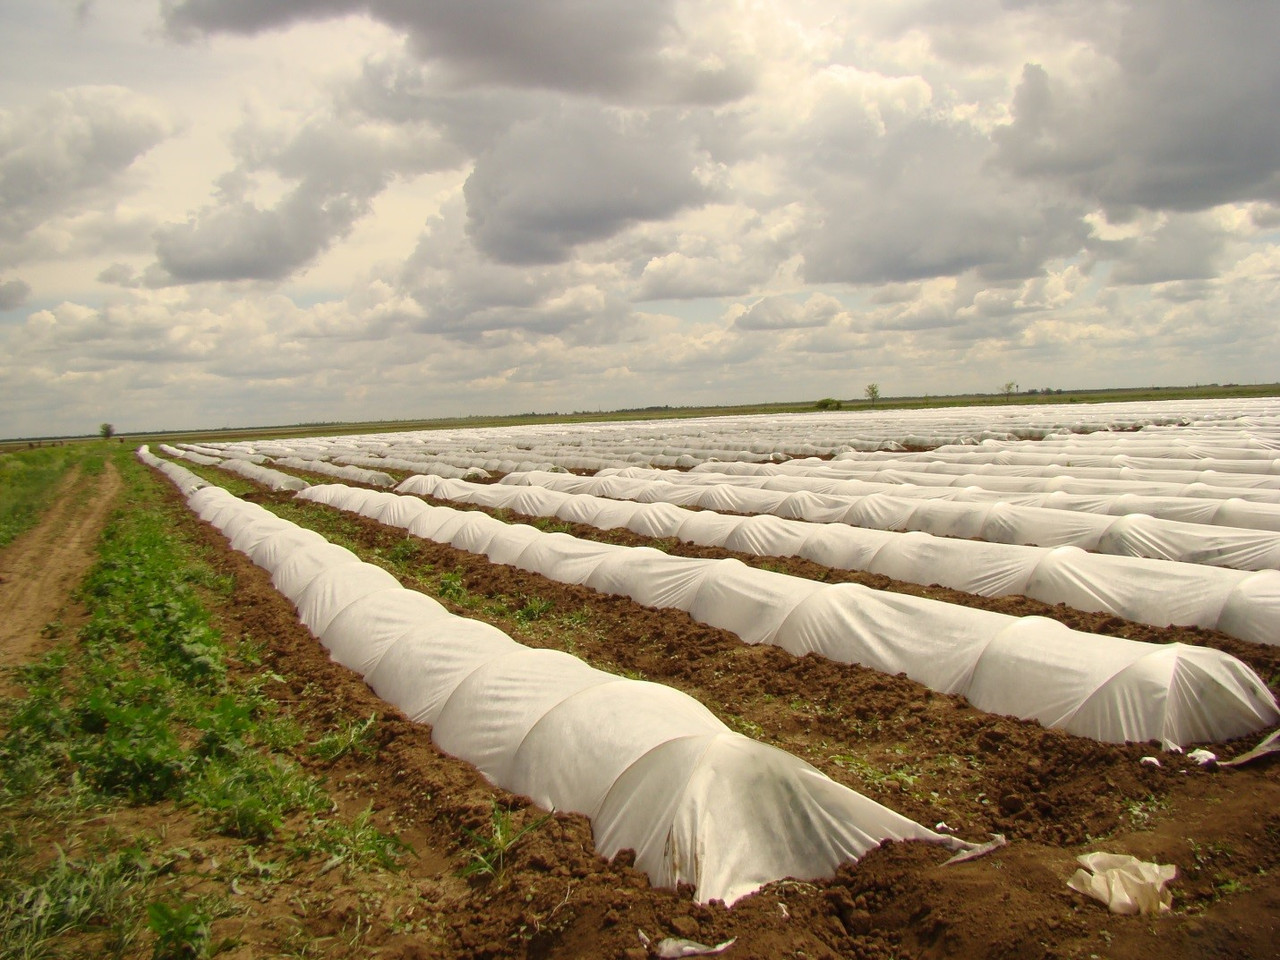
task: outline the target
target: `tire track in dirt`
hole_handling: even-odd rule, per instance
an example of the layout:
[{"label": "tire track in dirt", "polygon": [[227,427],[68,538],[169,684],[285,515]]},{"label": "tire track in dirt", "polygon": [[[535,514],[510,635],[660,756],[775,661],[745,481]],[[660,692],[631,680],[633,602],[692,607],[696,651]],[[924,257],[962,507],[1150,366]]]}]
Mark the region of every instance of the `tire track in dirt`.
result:
[{"label": "tire track in dirt", "polygon": [[[73,468],[61,482],[54,503],[36,526],[20,536],[0,553],[0,671],[31,660],[50,643],[41,633],[48,622],[67,618],[72,593],[93,563],[95,543],[123,485],[118,472],[110,461],[106,461],[101,475],[86,485],[79,467]],[[0,694],[10,695],[15,691],[8,680],[0,676]]]}]

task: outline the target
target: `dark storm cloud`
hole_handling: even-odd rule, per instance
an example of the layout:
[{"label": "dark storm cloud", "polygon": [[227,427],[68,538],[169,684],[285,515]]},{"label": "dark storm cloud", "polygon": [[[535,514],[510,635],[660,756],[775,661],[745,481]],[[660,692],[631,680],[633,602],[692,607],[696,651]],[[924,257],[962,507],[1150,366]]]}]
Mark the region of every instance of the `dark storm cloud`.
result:
[{"label": "dark storm cloud", "polygon": [[443,65],[454,83],[537,87],[626,98],[638,95],[693,102],[716,102],[740,96],[751,88],[752,76],[741,64],[664,59],[663,53],[680,32],[672,0],[633,0],[620,4],[586,0],[466,0],[418,0],[188,0],[164,3],[166,25],[178,37],[217,32],[252,33],[309,19],[365,13],[407,33],[414,55]]},{"label": "dark storm cloud", "polygon": [[843,167],[833,163],[815,176],[814,206],[822,215],[805,245],[805,278],[811,282],[889,283],[960,274],[973,269],[1001,280],[1035,276],[1046,259],[1078,251],[1087,231],[1080,219],[1082,210],[1033,185],[1018,183],[988,165],[989,142],[971,127],[924,118],[906,124],[869,143],[864,151],[845,155]]},{"label": "dark storm cloud", "polygon": [[1183,280],[1206,280],[1218,274],[1217,261],[1224,251],[1225,241],[1220,232],[1191,215],[1174,215],[1169,221],[1140,238],[1093,244],[1099,257],[1116,261],[1111,276],[1115,282],[1127,284],[1155,284]]},{"label": "dark storm cloud", "polygon": [[0,310],[8,310],[15,309],[24,305],[32,292],[30,286],[25,282],[19,279],[0,281]]},{"label": "dark storm cloud", "polygon": [[1266,0],[1219,3],[1181,1],[1130,6],[1113,49],[1102,48],[1114,65],[1111,72],[1080,77],[1056,76],[1033,62],[1025,67],[1013,104],[1013,123],[995,132],[999,160],[1018,175],[1062,182],[1109,207],[1136,205],[1151,209],[1193,211],[1228,202],[1280,198],[1280,60],[1276,38],[1280,36],[1280,5]]},{"label": "dark storm cloud", "polygon": [[289,276],[329,247],[333,240],[346,234],[359,216],[368,211],[368,199],[354,196],[334,196],[299,188],[273,208],[261,209],[247,201],[206,209],[186,222],[167,226],[157,233],[156,255],[168,283],[250,279],[273,280]]},{"label": "dark storm cloud", "polygon": [[634,223],[664,219],[684,208],[701,204],[713,195],[694,173],[700,161],[691,138],[677,128],[636,118],[622,117],[596,107],[565,107],[535,120],[514,125],[491,149],[479,157],[465,187],[469,235],[479,249],[500,262],[515,264],[553,263],[567,259],[576,244],[603,239]]}]

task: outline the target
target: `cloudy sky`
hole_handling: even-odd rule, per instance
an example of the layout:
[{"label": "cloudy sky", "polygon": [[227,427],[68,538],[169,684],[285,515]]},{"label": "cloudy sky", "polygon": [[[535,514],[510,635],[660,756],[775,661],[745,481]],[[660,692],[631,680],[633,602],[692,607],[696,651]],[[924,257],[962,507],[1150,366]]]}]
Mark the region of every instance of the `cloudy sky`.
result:
[{"label": "cloudy sky", "polygon": [[0,438],[92,432],[105,419],[126,430],[851,397],[875,381],[884,395],[1027,388],[1274,381],[1280,368],[1280,3],[1020,0],[94,0],[0,1]]}]

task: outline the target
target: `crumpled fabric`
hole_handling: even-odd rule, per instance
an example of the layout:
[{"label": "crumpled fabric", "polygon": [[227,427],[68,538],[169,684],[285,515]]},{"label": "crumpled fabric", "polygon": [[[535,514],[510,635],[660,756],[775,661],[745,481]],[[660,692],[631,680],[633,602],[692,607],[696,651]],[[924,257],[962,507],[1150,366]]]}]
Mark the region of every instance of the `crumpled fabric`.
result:
[{"label": "crumpled fabric", "polygon": [[1083,869],[1079,869],[1068,882],[1068,887],[1105,903],[1112,913],[1125,915],[1165,913],[1171,909],[1172,893],[1165,885],[1177,877],[1177,867],[1141,861],[1130,855],[1097,852],[1076,857]]}]

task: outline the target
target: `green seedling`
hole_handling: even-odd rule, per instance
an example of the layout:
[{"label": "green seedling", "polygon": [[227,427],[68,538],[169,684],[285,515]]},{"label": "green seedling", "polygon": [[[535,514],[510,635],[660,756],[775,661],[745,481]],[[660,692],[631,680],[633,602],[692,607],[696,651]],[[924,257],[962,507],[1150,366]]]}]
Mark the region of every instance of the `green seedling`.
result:
[{"label": "green seedling", "polygon": [[548,813],[518,830],[513,823],[510,811],[495,801],[492,809],[490,834],[486,836],[466,828],[462,829],[471,841],[469,852],[471,860],[458,874],[463,877],[481,875],[500,880],[506,871],[508,858],[523,838],[543,825],[552,817]]},{"label": "green seedling", "polygon": [[346,722],[340,730],[327,734],[319,739],[309,750],[309,754],[327,763],[332,763],[348,753],[354,753],[361,756],[367,756],[375,752],[376,746],[371,742],[378,717],[375,712],[363,720],[354,720]]},{"label": "green seedling", "polygon": [[328,806],[328,801],[318,784],[306,776],[294,765],[279,758],[268,758],[254,752],[247,752],[243,756],[226,759],[215,759],[206,764],[199,779],[188,788],[186,796],[207,815],[217,832],[252,841],[262,841],[271,837],[282,824],[285,815],[297,810],[316,812]]},{"label": "green seedling", "polygon": [[454,571],[449,573],[441,574],[438,580],[438,595],[443,599],[451,600],[455,602],[461,602],[467,597],[468,592],[463,581],[463,574],[459,571]]},{"label": "green seedling", "polygon": [[837,766],[852,771],[861,781],[881,788],[892,781],[904,787],[913,785],[920,779],[921,773],[910,767],[899,765],[888,771],[881,770],[860,757],[848,754],[832,754],[828,759]]},{"label": "green seedling", "polygon": [[732,728],[743,735],[755,739],[762,739],[766,736],[764,728],[758,723],[735,714],[727,713],[724,718],[725,722]]},{"label": "green seedling", "polygon": [[531,525],[545,533],[570,533],[574,527],[571,523],[559,520],[553,517],[543,517],[534,520]]},{"label": "green seedling", "polygon": [[350,868],[361,869],[375,868],[392,869],[398,868],[402,857],[413,852],[412,847],[397,837],[382,832],[372,822],[372,806],[368,806],[349,823],[337,819],[324,822],[297,844],[297,849],[304,854],[318,853],[328,857],[321,869],[322,874],[344,865]]},{"label": "green seedling", "polygon": [[526,625],[534,621],[542,619],[554,609],[554,603],[551,599],[536,597],[527,597],[522,607],[515,612],[515,619],[522,624]]},{"label": "green seedling", "polygon": [[154,902],[148,905],[148,926],[156,937],[153,953],[153,960],[200,960],[208,956],[211,936],[211,919],[196,903],[184,902],[173,905],[162,902]]}]

